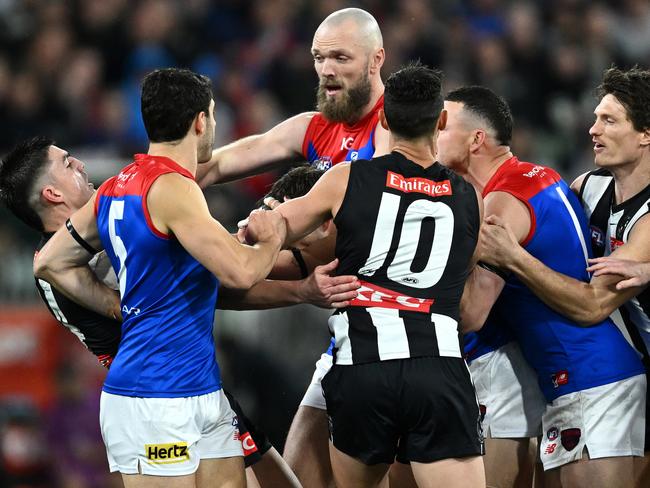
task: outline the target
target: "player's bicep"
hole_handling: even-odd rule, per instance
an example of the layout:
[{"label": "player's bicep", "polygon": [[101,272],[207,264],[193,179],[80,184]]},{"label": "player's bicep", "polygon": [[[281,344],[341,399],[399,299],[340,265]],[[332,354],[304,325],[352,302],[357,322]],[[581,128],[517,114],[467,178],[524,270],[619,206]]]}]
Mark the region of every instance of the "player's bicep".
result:
[{"label": "player's bicep", "polygon": [[530,209],[520,200],[508,193],[499,191],[488,193],[484,200],[484,216],[496,215],[500,218],[507,223],[520,244],[529,236],[531,228],[531,220]]},{"label": "player's bicep", "polygon": [[349,171],[349,163],[341,163],[328,171],[319,179],[306,195],[284,202],[274,210],[280,212],[287,222],[287,244],[293,243],[310,233],[326,220],[333,217],[341,203],[347,186]]}]

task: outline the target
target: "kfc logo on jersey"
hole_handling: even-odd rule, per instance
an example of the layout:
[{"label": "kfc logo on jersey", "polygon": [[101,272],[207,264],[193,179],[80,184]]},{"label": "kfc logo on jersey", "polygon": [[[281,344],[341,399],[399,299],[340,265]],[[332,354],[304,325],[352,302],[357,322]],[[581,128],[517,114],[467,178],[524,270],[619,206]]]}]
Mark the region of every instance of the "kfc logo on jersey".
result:
[{"label": "kfc logo on jersey", "polygon": [[610,237],[610,251],[612,252],[616,250],[616,249],[624,244],[624,242],[614,237]]},{"label": "kfc logo on jersey", "polygon": [[569,376],[568,371],[565,370],[552,374],[551,377],[554,388],[568,384],[569,378]]},{"label": "kfc logo on jersey", "polygon": [[523,174],[524,177],[531,178],[536,176],[540,173],[544,174],[543,172],[545,168],[541,166],[535,166],[531,171]]},{"label": "kfc logo on jersey", "polygon": [[351,150],[354,142],[354,138],[352,137],[343,137],[341,146],[341,150]]},{"label": "kfc logo on jersey", "polygon": [[350,306],[373,307],[379,307],[392,309],[407,310],[418,312],[428,313],[432,304],[434,303],[434,299],[429,299],[417,298],[404,295],[397,295],[394,291],[382,288],[367,282],[360,281],[360,287],[357,291],[358,293],[357,297],[350,301]]},{"label": "kfc logo on jersey", "polygon": [[590,228],[591,237],[592,243],[594,247],[602,247],[604,244],[605,240],[603,231],[599,229],[599,228],[592,225]]},{"label": "kfc logo on jersey", "polygon": [[434,181],[419,177],[407,178],[399,174],[388,171],[387,175],[386,186],[407,193],[415,192],[429,195],[433,197],[446,196],[452,195],[452,190],[450,180],[438,181]]}]

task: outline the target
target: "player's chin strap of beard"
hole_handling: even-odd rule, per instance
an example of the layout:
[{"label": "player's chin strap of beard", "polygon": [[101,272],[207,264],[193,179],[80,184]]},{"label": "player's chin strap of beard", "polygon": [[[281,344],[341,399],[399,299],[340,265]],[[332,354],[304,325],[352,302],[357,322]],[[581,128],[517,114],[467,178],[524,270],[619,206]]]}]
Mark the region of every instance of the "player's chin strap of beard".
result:
[{"label": "player's chin strap of beard", "polygon": [[87,241],[82,238],[73,226],[69,218],[65,223],[66,228],[70,234],[75,240],[78,244],[82,246],[86,251],[92,255],[99,253],[100,252],[90,245]]}]

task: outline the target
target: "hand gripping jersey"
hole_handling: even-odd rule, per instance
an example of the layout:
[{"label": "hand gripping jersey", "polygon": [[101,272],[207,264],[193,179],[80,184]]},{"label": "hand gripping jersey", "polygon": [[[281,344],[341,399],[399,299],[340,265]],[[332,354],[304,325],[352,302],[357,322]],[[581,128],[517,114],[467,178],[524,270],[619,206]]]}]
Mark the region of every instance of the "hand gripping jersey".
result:
[{"label": "hand gripping jersey", "polygon": [[460,300],[477,240],[480,223],[478,202],[473,187],[450,170],[437,163],[425,169],[398,153],[394,152],[383,157],[352,162],[346,194],[334,222],[337,228],[336,256],[340,259],[338,273],[358,275],[362,285],[350,306],[330,318],[330,327],[336,342],[334,353],[335,364],[354,364],[402,358],[429,356],[461,357],[458,327]]},{"label": "hand gripping jersey", "polygon": [[[614,179],[610,172],[604,169],[599,169],[588,174],[583,181],[580,195],[585,211],[589,220],[592,246],[595,256],[605,256],[610,254],[619,246],[626,243],[630,232],[639,219],[650,212],[650,184],[636,195],[619,205],[615,204]],[[627,302],[619,309],[634,345],[643,356],[646,366],[650,371],[650,288],[645,288],[640,294]]]},{"label": "hand gripping jersey", "polygon": [[147,195],[151,186],[159,176],[169,173],[178,173],[188,178],[193,178],[189,172],[168,158],[140,154],[135,156],[135,162],[99,187],[95,205],[99,235],[119,279],[123,319],[121,344],[104,383],[104,391],[115,395],[146,397],[176,397],[197,396],[215,391],[221,388],[219,370],[216,362],[212,332],[218,280],[188,253],[174,237],[160,232],[153,226],[147,206]]},{"label": "hand gripping jersey", "polygon": [[[36,286],[42,299],[55,319],[77,337],[98,359],[103,366],[109,367],[117,352],[121,336],[121,323],[85,308],[66,297],[44,280],[35,278]],[[88,264],[102,281],[109,286],[116,289],[115,275],[104,252],[97,254]],[[44,233],[36,251],[36,255],[51,237],[54,233]]]},{"label": "hand gripping jersey", "polygon": [[[643,367],[638,356],[614,323],[609,319],[589,327],[581,327],[548,307],[515,277],[510,277],[493,308],[496,319],[501,323],[508,325],[514,333],[528,362],[537,373],[541,389],[549,403],[561,395],[611,383],[643,373]],[[486,185],[484,195],[494,191],[507,192],[523,202],[530,210],[531,226],[529,234],[522,244],[526,250],[553,270],[585,282],[589,280],[586,268],[590,250],[585,240],[587,225],[585,216],[576,197],[556,172],[548,168],[520,161],[514,157],[504,163]]]},{"label": "hand gripping jersey", "polygon": [[345,161],[353,161],[359,159],[371,159],[375,153],[374,138],[375,131],[378,121],[378,111],[383,108],[383,94],[371,111],[361,119],[353,125],[348,125],[342,122],[330,122],[320,113],[316,114],[309,123],[302,145],[302,154],[309,162],[321,169],[325,170],[338,163]]}]

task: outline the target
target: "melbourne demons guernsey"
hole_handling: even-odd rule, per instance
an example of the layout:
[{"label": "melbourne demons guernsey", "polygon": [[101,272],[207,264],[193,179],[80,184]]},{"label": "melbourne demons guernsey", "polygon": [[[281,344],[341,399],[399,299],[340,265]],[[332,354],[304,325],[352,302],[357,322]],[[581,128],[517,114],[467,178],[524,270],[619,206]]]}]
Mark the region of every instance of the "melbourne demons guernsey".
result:
[{"label": "melbourne demons guernsey", "polygon": [[477,240],[480,223],[478,201],[473,187],[452,171],[437,163],[425,169],[396,152],[382,157],[352,162],[346,193],[334,221],[337,228],[336,256],[339,260],[338,274],[357,274],[361,283],[357,298],[351,301],[351,305],[330,317],[330,329],[335,338],[334,363],[342,365],[427,356],[462,357],[458,327],[460,300]]},{"label": "melbourne demons guernsey", "polygon": [[[615,202],[615,185],[614,178],[608,170],[600,169],[587,174],[583,182],[580,195],[590,226],[592,246],[595,255],[599,257],[609,255],[619,246],[627,242],[629,234],[638,220],[650,212],[650,185],[633,197],[618,205]],[[621,315],[635,347],[642,353],[646,366],[650,370],[650,288],[645,288],[641,293],[624,304],[620,309]]]},{"label": "melbourne demons guernsey", "polygon": [[383,94],[370,112],[352,126],[345,123],[328,121],[321,113],[315,114],[308,126],[302,145],[302,154],[311,164],[321,169],[325,170],[338,163],[345,161],[353,161],[357,159],[369,159],[373,157],[375,151],[374,138],[375,132],[378,122],[378,111],[383,108]]},{"label": "melbourne demons guernsey", "polygon": [[187,252],[173,236],[164,234],[154,228],[147,206],[147,195],[151,186],[159,176],[169,173],[177,173],[192,179],[191,173],[168,158],[137,154],[133,163],[105,182],[98,190],[95,205],[99,235],[118,277],[120,289],[123,320],[121,344],[104,383],[104,391],[117,395],[141,397],[180,397],[201,395],[218,390],[221,386],[219,370],[216,362],[212,330],[218,283],[216,278]]},{"label": "melbourne demons guernsey", "polygon": [[[589,327],[581,327],[548,307],[515,277],[509,277],[502,292],[493,308],[494,317],[499,323],[509,326],[514,333],[528,362],[536,371],[541,389],[549,402],[562,395],[614,382],[642,373],[643,367],[637,354],[628,343],[616,325],[609,319]],[[585,282],[589,280],[586,268],[590,250],[585,238],[587,234],[587,221],[577,198],[556,172],[548,168],[520,161],[514,157],[504,163],[486,185],[484,195],[497,191],[509,193],[525,204],[530,211],[531,221],[530,232],[522,244],[527,251],[553,270]]]}]

